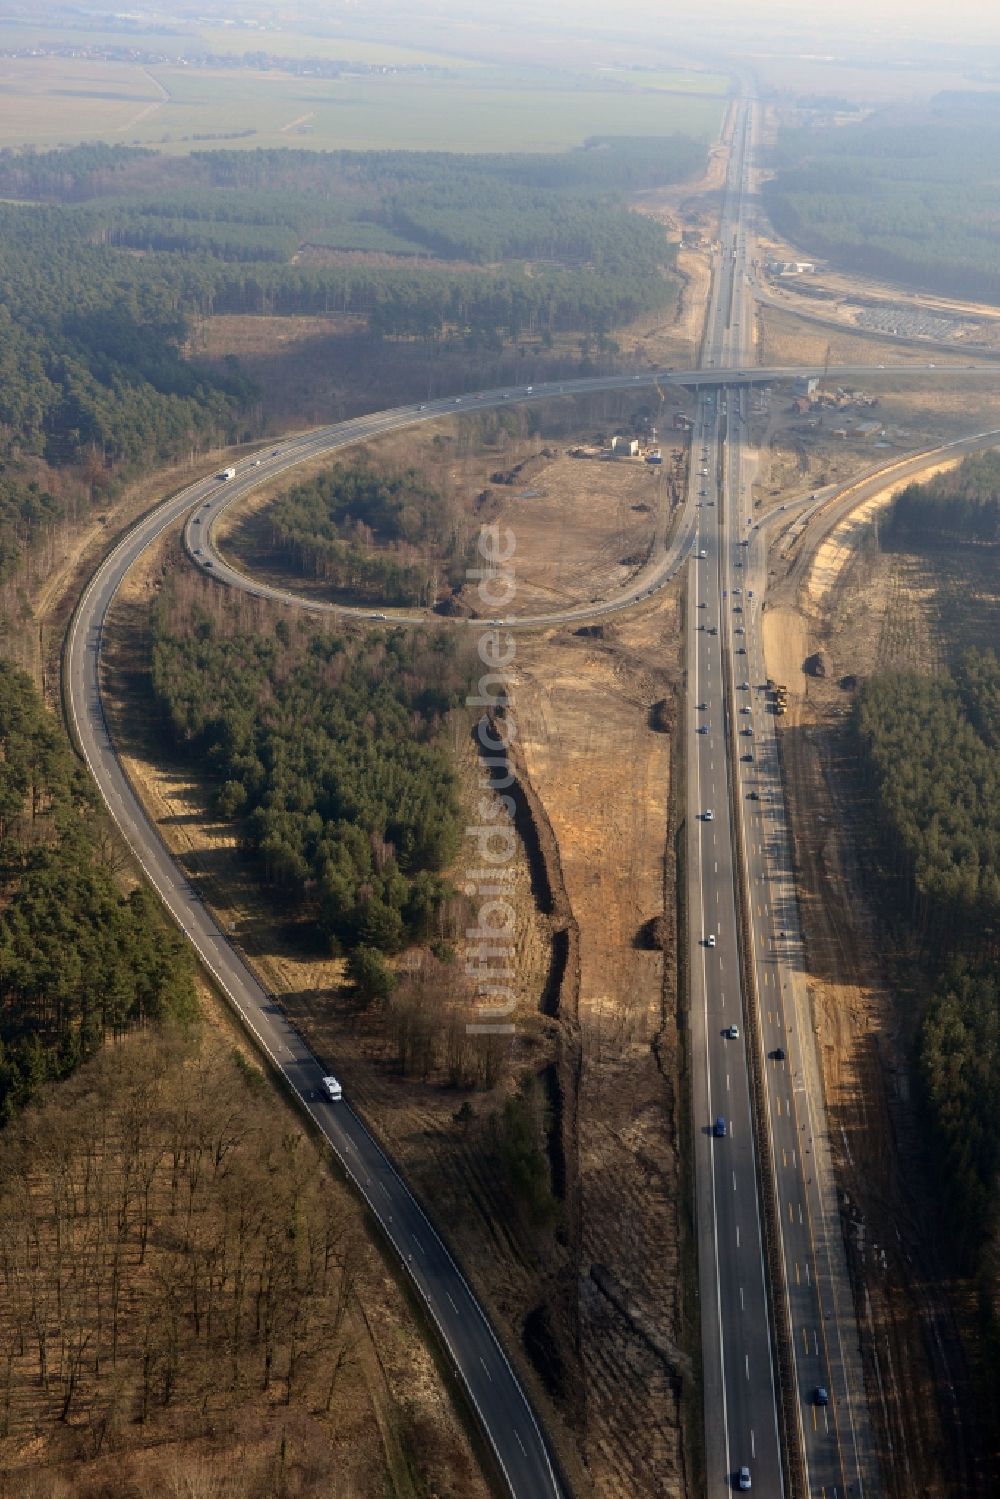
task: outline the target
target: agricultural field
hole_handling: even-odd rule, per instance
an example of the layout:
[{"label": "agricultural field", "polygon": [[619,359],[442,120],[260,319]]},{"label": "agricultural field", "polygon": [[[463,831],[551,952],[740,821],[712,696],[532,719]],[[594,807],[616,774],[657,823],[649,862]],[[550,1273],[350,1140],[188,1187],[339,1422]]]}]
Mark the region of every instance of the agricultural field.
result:
[{"label": "agricultural field", "polygon": [[143,68],[127,64],[60,58],[0,59],[0,147],[28,144],[50,147],[90,139],[124,142],[134,137],[145,119],[164,102],[164,92]]},{"label": "agricultural field", "polygon": [[[469,67],[434,73],[359,74],[334,78],[312,78],[274,71],[159,65],[146,67],[87,58],[29,57],[0,60],[0,146],[27,144],[46,146],[96,139],[154,146],[180,154],[216,143],[240,146],[484,151],[545,151],[566,149],[592,135],[664,135],[679,131],[706,140],[715,137],[721,123],[725,95],[702,92],[709,76],[630,73],[585,76]],[[669,79],[697,79],[698,91],[681,92]]]}]

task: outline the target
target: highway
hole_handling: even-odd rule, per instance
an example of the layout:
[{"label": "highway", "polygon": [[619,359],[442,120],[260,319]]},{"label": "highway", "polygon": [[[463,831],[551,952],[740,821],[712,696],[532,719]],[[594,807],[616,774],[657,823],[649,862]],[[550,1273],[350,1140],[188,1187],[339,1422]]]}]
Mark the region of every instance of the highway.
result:
[{"label": "highway", "polygon": [[[719,1339],[726,1408],[724,1461],[709,1449],[709,1492],[723,1492],[744,1463],[762,1492],[818,1495],[830,1499],[875,1492],[877,1475],[832,1171],[813,1166],[827,1129],[807,996],[792,984],[787,958],[801,956],[788,828],[760,624],[768,575],[763,526],[754,524],[751,493],[756,458],[746,439],[750,391],[729,383],[717,401],[703,403],[701,450],[716,499],[715,523],[701,533],[705,556],[694,592],[708,607],[694,611],[718,623],[718,636],[696,631],[689,639],[689,668],[698,684],[691,711],[692,742],[697,744],[689,792],[689,838],[690,910],[698,898],[715,949],[700,945],[692,922],[690,962],[705,974],[700,997],[692,985],[692,1046],[706,1045],[705,1129],[719,1114],[728,1121],[727,1138],[708,1138],[714,1164],[711,1225],[699,1183],[699,1244],[704,1264],[714,1248],[722,1302]],[[751,204],[754,196],[754,106],[748,103],[736,129],[704,359],[718,367],[737,367],[752,359],[753,315]],[[742,1042],[724,1038],[725,1026],[739,1023]],[[706,1379],[706,1434],[711,1419]],[[725,842],[734,856],[718,857]]]},{"label": "highway", "polygon": [[[776,1498],[786,1492],[779,1398],[779,1375],[772,1338],[772,1316],[747,1047],[752,1044],[744,1001],[739,948],[737,832],[733,821],[730,782],[739,778],[738,753],[753,753],[744,717],[737,726],[729,683],[733,563],[742,571],[733,488],[743,482],[744,457],[739,435],[742,393],[727,386],[700,397],[692,439],[690,483],[699,526],[689,589],[686,650],[688,759],[686,826],[689,991],[707,1494],[709,1498],[736,1489],[743,1469],[757,1491]],[[753,110],[742,100],[735,120],[702,359],[709,368],[738,367],[750,356],[749,304],[743,275]]]},{"label": "highway", "polygon": [[[774,1007],[762,1003],[766,1046],[778,1035],[802,1035],[791,955],[797,951],[784,810],[770,723],[759,692],[738,685],[762,681],[759,610],[766,572],[761,526],[750,548],[741,548],[753,461],[742,440],[750,387],[808,373],[855,380],[883,373],[869,364],[830,369],[752,368],[745,218],[753,111],[745,101],[738,106],[736,142],[723,216],[721,272],[715,276],[703,367],[509,388],[384,411],[287,439],[238,464],[234,479],[205,477],[159,505],[126,535],[91,578],[69,628],[63,662],[65,703],[76,741],[115,820],[155,889],[251,1032],[327,1139],[413,1281],[485,1432],[510,1493],[520,1499],[543,1499],[563,1493],[547,1446],[521,1387],[471,1290],[407,1185],[350,1106],[319,1101],[321,1064],[213,921],[162,843],[118,761],[103,713],[100,687],[102,634],[108,610],[129,567],[164,530],[186,517],[185,543],[193,560],[221,582],[301,607],[365,617],[371,611],[331,608],[249,580],[214,548],[211,530],[224,506],[303,461],[411,424],[490,406],[661,382],[700,389],[688,499],[666,546],[624,592],[609,601],[503,622],[512,629],[575,622],[625,609],[660,588],[691,555],[689,678],[692,748],[688,781],[690,962],[709,1495],[729,1490],[740,1465],[751,1466],[755,1491],[776,1496],[786,1491],[779,1437],[778,1398],[750,1098],[746,1009],[737,952],[739,816],[747,849],[759,992],[774,991]],[[814,1494],[861,1494],[861,1418],[849,1402],[854,1306],[843,1299],[830,1174],[808,1178],[807,1141],[824,1133],[822,1119],[804,1114],[795,1072],[816,1064],[796,1038],[786,1043],[787,1059],[768,1071],[768,1115],[781,1201],[790,1204],[781,1244],[789,1290],[801,1420]],[[818,1413],[808,1400],[824,1376],[833,1402]],[[736,616],[733,588],[754,586],[755,601]],[[969,379],[996,378],[996,365],[969,367]],[[772,930],[778,917],[791,938],[782,950]],[[727,1138],[712,1138],[712,1121],[726,1118]],[[427,617],[394,610],[390,623]],[[783,881],[780,908],[774,905],[773,881]],[[726,1041],[720,1032],[736,1023],[740,1037]],[[934,371],[907,365],[905,377]],[[759,786],[762,803],[745,802]],[[744,718],[754,735],[738,734]]]},{"label": "highway", "polygon": [[510,1494],[518,1499],[560,1499],[563,1494],[548,1448],[519,1382],[476,1299],[441,1239],[397,1170],[348,1103],[321,1100],[321,1078],[331,1069],[320,1062],[212,919],[168,851],[140,803],[116,755],[104,714],[100,691],[100,650],[106,614],[128,569],[157,536],[190,506],[192,495],[187,490],[136,525],[103,562],[83,594],[66,638],[63,663],[64,696],[74,736],[111,814],[155,890],[261,1048],[323,1134],[397,1254],[438,1331],[492,1450]]}]

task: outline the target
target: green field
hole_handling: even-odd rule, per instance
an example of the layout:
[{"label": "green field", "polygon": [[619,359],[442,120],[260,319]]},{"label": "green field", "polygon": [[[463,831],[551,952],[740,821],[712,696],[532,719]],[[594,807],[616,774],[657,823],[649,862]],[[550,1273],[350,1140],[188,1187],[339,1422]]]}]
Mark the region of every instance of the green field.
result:
[{"label": "green field", "polygon": [[[606,71],[587,77],[521,69],[461,68],[450,74],[358,75],[329,80],[243,70],[141,66],[83,59],[27,58],[0,61],[0,146],[27,144],[49,146],[93,139],[157,146],[169,152],[185,152],[217,144],[251,147],[304,146],[321,149],[409,148],[460,151],[560,151],[594,134],[655,135],[683,132],[708,141],[717,135],[725,103],[721,91],[714,97],[703,91],[725,82],[712,76]],[[665,79],[688,80],[689,92],[668,91]]]}]

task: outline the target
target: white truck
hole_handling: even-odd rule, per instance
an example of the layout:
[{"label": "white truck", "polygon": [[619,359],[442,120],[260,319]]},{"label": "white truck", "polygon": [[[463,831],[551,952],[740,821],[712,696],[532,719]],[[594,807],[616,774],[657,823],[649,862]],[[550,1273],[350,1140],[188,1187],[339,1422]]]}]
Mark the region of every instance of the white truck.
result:
[{"label": "white truck", "polygon": [[236,471],[234,467],[227,467],[217,473],[216,477],[218,481],[223,481],[235,478]]},{"label": "white truck", "polygon": [[328,1076],[323,1078],[322,1082],[323,1088],[330,1101],[342,1101],[342,1086],[336,1077],[332,1076]]}]

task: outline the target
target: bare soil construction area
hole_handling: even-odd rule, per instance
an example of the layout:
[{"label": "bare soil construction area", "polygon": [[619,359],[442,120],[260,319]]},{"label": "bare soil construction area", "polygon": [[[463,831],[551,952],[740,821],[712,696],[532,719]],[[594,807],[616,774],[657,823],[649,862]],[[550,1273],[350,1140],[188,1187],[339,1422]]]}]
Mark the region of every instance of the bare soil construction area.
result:
[{"label": "bare soil construction area", "polygon": [[822,366],[826,360],[835,365],[890,364],[896,367],[912,364],[926,365],[929,359],[940,363],[943,372],[949,363],[969,364],[969,355],[954,355],[933,349],[865,335],[833,325],[826,327],[798,317],[794,311],[761,305],[758,315],[758,362],[765,366],[804,363]]},{"label": "bare soil construction area", "polygon": [[[657,538],[663,539],[681,495],[686,455],[674,466],[670,453],[683,450],[663,443],[664,464],[648,465],[642,456],[612,459],[596,455],[615,433],[630,435],[646,426],[660,430],[684,400],[671,393],[669,404],[647,389],[601,398],[553,400],[527,423],[523,414],[510,413],[510,427],[502,427],[486,412],[457,420],[448,418],[368,445],[367,452],[390,469],[416,467],[433,487],[454,500],[468,538],[474,539],[482,523],[497,524],[515,534],[517,598],[506,613],[526,614],[607,597],[622,588],[644,565]],[[228,511],[214,529],[217,542],[247,569],[270,582],[320,598],[335,599],[325,582],[293,570],[274,554],[267,507],[292,485],[288,479],[271,483]],[[457,613],[482,613],[475,582],[459,590],[452,603]],[[332,460],[317,460],[296,472],[296,483],[331,466]],[[572,456],[580,448],[595,456]]]},{"label": "bare soil construction area", "polygon": [[519,642],[515,707],[526,767],[553,827],[569,902],[580,931],[579,1025],[580,1069],[576,1111],[580,1212],[579,1315],[585,1409],[584,1450],[595,1494],[615,1499],[648,1494],[690,1492],[690,1454],[683,1441],[681,1391],[691,1392],[689,1353],[696,1333],[685,1318],[682,1236],[683,1205],[679,1152],[679,1060],[676,1013],[671,750],[681,646],[679,596],[673,591],[656,610],[608,625]]},{"label": "bare soil construction area", "polygon": [[[932,560],[880,549],[874,522],[891,495],[891,485],[807,552],[811,567],[774,553],[774,582],[764,623],[767,671],[789,687],[789,714],[778,731],[792,823],[811,999],[859,1318],[870,1406],[887,1458],[884,1467],[888,1494],[975,1495],[988,1492],[976,1463],[976,1394],[971,1381],[968,1334],[973,1322],[969,1287],[950,1283],[926,1227],[930,1192],[910,1081],[916,1014],[912,996],[901,991],[887,934],[880,924],[868,868],[874,857],[847,721],[854,682],[884,666],[934,671],[963,645],[995,641],[998,598],[994,561],[974,565],[948,552]],[[807,658],[822,650],[825,675],[818,677],[803,670]]]}]

